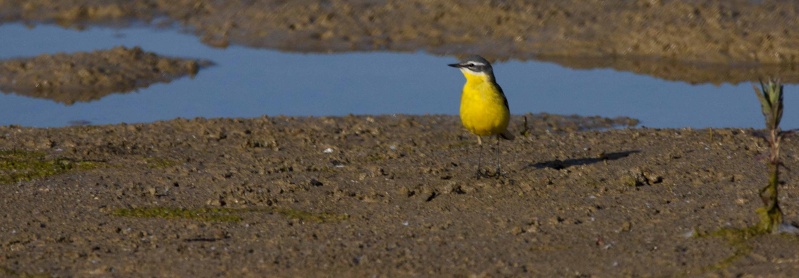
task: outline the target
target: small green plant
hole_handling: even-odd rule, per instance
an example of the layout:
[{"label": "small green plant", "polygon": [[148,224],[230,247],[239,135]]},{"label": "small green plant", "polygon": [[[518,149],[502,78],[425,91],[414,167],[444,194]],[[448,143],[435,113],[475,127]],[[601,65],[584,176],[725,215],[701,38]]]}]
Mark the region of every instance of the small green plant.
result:
[{"label": "small green plant", "polygon": [[757,209],[760,221],[757,227],[761,232],[778,232],[783,222],[783,214],[780,208],[778,198],[779,172],[781,166],[783,166],[780,160],[780,144],[783,137],[786,133],[780,129],[780,123],[783,112],[783,87],[779,80],[774,80],[771,79],[767,82],[760,81],[762,90],[753,85],[753,87],[760,101],[763,115],[764,115],[766,127],[764,137],[769,147],[769,154],[767,162],[769,174],[768,184],[760,190],[759,194],[764,206]]}]

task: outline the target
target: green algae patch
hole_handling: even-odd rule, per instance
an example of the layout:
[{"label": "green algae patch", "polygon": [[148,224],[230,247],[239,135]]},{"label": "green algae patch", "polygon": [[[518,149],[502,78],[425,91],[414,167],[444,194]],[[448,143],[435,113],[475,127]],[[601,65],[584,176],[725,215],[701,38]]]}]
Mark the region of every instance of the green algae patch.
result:
[{"label": "green algae patch", "polygon": [[154,207],[150,208],[118,209],[113,211],[111,215],[125,217],[152,218],[177,219],[188,219],[212,222],[238,222],[244,219],[241,214],[255,212],[276,213],[288,218],[311,222],[322,223],[341,221],[349,218],[348,214],[319,213],[293,209],[271,208],[244,208],[240,209],[228,208],[199,208],[193,209],[179,208]]},{"label": "green algae patch", "polygon": [[12,277],[33,278],[43,278],[52,277],[51,275],[47,274],[37,274],[21,273],[5,267],[0,266],[0,274],[4,277]]},{"label": "green algae patch", "polygon": [[5,184],[32,180],[65,173],[73,171],[84,171],[102,167],[104,163],[92,161],[83,161],[66,158],[48,158],[44,152],[38,151],[14,150],[0,150],[0,184]]},{"label": "green algae patch", "polygon": [[735,261],[751,253],[752,248],[748,243],[749,240],[753,238],[767,233],[755,226],[741,229],[729,228],[725,228],[715,231],[703,234],[700,234],[696,237],[703,238],[713,237],[725,239],[734,249],[733,254],[714,264],[704,268],[705,271],[726,269],[728,267]]},{"label": "green algae patch", "polygon": [[116,216],[146,218],[162,218],[169,219],[174,218],[189,219],[213,222],[237,222],[242,220],[242,216],[236,215],[243,210],[216,208],[199,208],[195,209],[177,208],[155,207],[151,208],[117,209],[112,214]]}]

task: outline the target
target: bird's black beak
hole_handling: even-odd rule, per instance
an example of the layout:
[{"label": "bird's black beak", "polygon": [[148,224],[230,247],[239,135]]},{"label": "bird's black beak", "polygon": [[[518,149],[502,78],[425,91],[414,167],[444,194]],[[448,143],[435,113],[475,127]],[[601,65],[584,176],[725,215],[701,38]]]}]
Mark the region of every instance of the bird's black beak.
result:
[{"label": "bird's black beak", "polygon": [[447,65],[451,67],[460,68],[464,66],[458,63],[455,64],[449,64]]}]

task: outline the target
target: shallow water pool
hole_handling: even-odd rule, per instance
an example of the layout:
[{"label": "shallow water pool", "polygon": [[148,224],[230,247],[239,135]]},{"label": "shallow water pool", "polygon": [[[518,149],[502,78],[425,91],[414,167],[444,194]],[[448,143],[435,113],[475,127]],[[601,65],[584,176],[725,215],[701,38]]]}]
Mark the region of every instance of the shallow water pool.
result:
[{"label": "shallow water pool", "polygon": [[[120,46],[139,47],[158,54],[211,60],[217,65],[201,70],[195,78],[182,78],[172,82],[156,84],[131,93],[113,94],[96,101],[66,105],[49,100],[28,97],[9,92],[0,93],[0,125],[16,125],[40,127],[55,127],[79,124],[141,123],[178,118],[208,117],[256,117],[267,115],[313,116],[359,114],[457,114],[463,76],[456,70],[445,65],[458,59],[423,53],[362,52],[331,54],[304,54],[233,46],[223,49],[206,46],[193,36],[173,29],[156,29],[137,27],[120,29],[97,27],[82,31],[66,29],[53,25],[40,25],[30,28],[20,24],[0,24],[0,36],[5,40],[0,46],[0,59],[34,56],[47,53],[90,51]],[[641,120],[641,126],[664,128],[702,127],[762,127],[763,121],[751,84],[695,85],[610,69],[574,70],[553,63],[530,61],[508,61],[494,63],[495,73],[509,100],[511,111],[515,114],[534,113],[571,114],[608,117],[627,116]],[[799,90],[796,85],[786,85],[784,128],[799,127],[799,100],[792,95]]]}]

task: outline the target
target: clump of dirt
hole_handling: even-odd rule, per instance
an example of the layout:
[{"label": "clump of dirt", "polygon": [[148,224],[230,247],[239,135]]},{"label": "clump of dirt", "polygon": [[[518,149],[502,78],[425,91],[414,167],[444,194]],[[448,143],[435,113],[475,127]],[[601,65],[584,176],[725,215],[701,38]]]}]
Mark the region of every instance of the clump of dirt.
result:
[{"label": "clump of dirt", "polygon": [[86,102],[99,99],[108,94],[128,92],[160,82],[168,82],[186,75],[193,77],[201,67],[212,65],[209,61],[190,59],[163,57],[155,53],[145,51],[138,47],[131,48],[117,47],[112,49],[88,52],[45,54],[30,58],[13,59],[0,61],[0,90],[37,98],[44,98],[67,104],[72,104],[79,101]]},{"label": "clump of dirt", "polygon": [[[0,150],[15,150],[75,161],[101,161],[104,167],[80,169],[3,184],[0,189],[0,274],[15,276],[297,276],[547,276],[791,276],[799,271],[796,237],[748,234],[747,229],[758,221],[755,209],[761,204],[757,191],[767,179],[765,163],[757,158],[768,150],[750,129],[616,129],[601,131],[569,122],[606,123],[614,120],[527,114],[528,131],[500,144],[501,178],[474,178],[479,156],[488,169],[496,162],[494,144],[485,144],[481,154],[475,138],[461,126],[457,116],[382,116],[334,117],[264,117],[253,119],[180,119],[145,124],[71,127],[44,129],[13,126],[0,127]],[[799,220],[799,207],[791,200],[798,195],[797,174],[786,170],[781,195],[786,220]],[[799,148],[794,137],[786,137],[782,148],[787,168],[797,163]],[[519,133],[525,117],[512,118],[514,129]]]},{"label": "clump of dirt", "polygon": [[[84,28],[92,24],[128,25],[140,21],[163,25],[177,23],[189,29],[209,45],[223,47],[233,44],[300,52],[383,51],[425,51],[443,55],[478,53],[493,59],[544,59],[558,62],[576,57],[593,63],[589,67],[604,67],[611,63],[620,68],[672,80],[713,83],[751,81],[766,76],[781,76],[785,82],[799,82],[799,73],[795,66],[799,61],[799,25],[799,4],[792,1],[580,1],[455,1],[447,0],[373,1],[162,1],[158,0],[136,1],[73,0],[69,1],[39,0],[35,1],[0,1],[0,21],[51,22],[74,28]],[[669,65],[651,67],[651,63]]]}]

